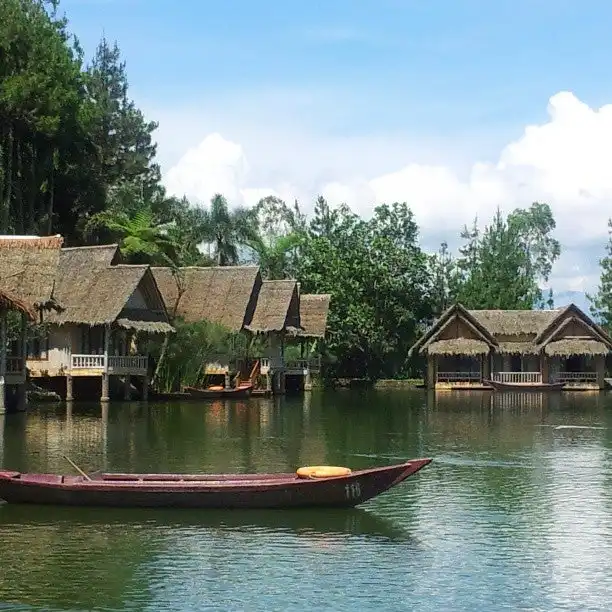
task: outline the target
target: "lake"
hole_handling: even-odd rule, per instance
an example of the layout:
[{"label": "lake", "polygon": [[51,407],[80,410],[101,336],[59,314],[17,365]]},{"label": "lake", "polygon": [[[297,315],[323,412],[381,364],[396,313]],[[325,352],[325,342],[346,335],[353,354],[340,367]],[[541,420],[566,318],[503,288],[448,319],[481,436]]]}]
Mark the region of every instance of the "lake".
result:
[{"label": "lake", "polygon": [[433,456],[434,462],[402,485],[353,510],[227,511],[83,509],[3,505],[0,509],[0,610],[288,610],[383,611],[610,610],[612,593],[612,396],[604,393],[498,394],[467,392],[430,394],[420,391],[340,391],[295,397],[230,402],[48,406],[30,407],[29,413],[0,416],[0,464],[11,470],[74,472],[61,455],[66,454],[84,469],[113,471],[252,472],[291,471],[304,464],[346,465],[354,469],[398,462],[412,457]]}]

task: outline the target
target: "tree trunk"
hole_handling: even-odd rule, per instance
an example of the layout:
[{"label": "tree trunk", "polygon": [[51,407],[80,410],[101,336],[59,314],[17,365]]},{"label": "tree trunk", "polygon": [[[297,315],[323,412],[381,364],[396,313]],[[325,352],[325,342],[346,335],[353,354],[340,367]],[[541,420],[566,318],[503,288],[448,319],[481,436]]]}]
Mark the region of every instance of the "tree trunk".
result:
[{"label": "tree trunk", "polygon": [[10,213],[12,193],[13,171],[13,130],[11,125],[9,124],[6,134],[5,169],[4,180],[5,186],[2,206],[1,225],[0,229],[4,234],[9,233]]},{"label": "tree trunk", "polygon": [[165,334],[165,335],[159,359],[156,365],[156,368],[151,382],[151,386],[155,389],[158,381],[159,376],[161,372],[161,368],[165,360],[169,342],[169,334]]}]

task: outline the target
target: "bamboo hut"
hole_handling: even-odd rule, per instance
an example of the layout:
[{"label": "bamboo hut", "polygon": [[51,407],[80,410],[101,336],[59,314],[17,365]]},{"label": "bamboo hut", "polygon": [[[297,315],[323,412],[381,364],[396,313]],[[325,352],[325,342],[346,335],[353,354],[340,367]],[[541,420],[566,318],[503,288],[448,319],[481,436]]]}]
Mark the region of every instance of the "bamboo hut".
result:
[{"label": "bamboo hut", "polygon": [[414,345],[410,352],[417,352],[427,357],[427,386],[438,389],[489,388],[493,384],[524,386],[545,388],[553,383],[567,389],[603,389],[605,382],[605,359],[612,347],[612,340],[607,333],[575,305],[560,309],[524,311],[500,310],[467,310],[459,303],[448,309]]},{"label": "bamboo hut", "polygon": [[131,388],[130,380],[132,376],[142,378],[142,392],[145,399],[148,391],[148,356],[134,353],[136,334],[167,334],[172,332],[163,299],[148,265],[122,265],[117,245],[68,248],[61,250],[56,270],[54,296],[62,308],[46,317],[48,325],[46,337],[29,351],[28,366],[33,377],[66,377],[66,398],[73,399],[73,377],[97,377],[101,379],[101,401],[108,401],[110,376],[117,376],[123,379],[127,398]]}]

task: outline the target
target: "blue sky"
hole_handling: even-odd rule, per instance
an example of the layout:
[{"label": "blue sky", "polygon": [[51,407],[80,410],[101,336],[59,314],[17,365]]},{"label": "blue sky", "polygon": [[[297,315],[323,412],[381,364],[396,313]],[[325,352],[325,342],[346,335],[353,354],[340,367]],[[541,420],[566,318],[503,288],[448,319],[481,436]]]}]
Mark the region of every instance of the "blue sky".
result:
[{"label": "blue sky", "polygon": [[[559,221],[559,236],[568,247],[555,272],[558,285],[568,289],[591,288],[596,279],[596,262],[606,238],[605,220],[612,211],[612,182],[600,161],[609,155],[612,164],[612,124],[600,108],[612,102],[611,36],[612,2],[561,0],[428,0],[331,0],[320,2],[226,0],[222,2],[149,0],[63,0],[61,6],[89,56],[102,35],[118,41],[127,64],[132,96],[151,118],[159,121],[159,156],[170,190],[204,202],[213,190],[223,190],[240,204],[269,192],[308,202],[318,193],[347,201],[363,215],[380,199],[406,199],[415,209],[427,245],[456,236],[459,222],[469,223],[475,214],[485,220],[496,206],[528,205],[531,199],[549,200]],[[583,225],[576,229],[571,218],[574,201]]]}]

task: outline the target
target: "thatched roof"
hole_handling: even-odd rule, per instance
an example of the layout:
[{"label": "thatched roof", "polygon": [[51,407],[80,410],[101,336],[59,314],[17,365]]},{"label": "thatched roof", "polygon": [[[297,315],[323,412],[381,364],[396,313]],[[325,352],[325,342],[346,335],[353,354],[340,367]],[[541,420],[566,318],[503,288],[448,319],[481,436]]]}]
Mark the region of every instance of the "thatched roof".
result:
[{"label": "thatched roof", "polygon": [[590,339],[568,338],[548,343],[544,349],[547,355],[552,356],[558,356],[567,357],[575,355],[607,355],[610,349],[602,342]]},{"label": "thatched roof", "polygon": [[32,305],[39,310],[55,307],[54,284],[63,238],[59,236],[38,237],[0,236],[0,289],[8,292],[15,298]]},{"label": "thatched roof", "polygon": [[5,291],[0,289],[0,311],[6,312],[9,311],[16,311],[26,315],[27,318],[31,320],[35,320],[36,314],[34,307]]},{"label": "thatched roof", "polygon": [[477,320],[494,336],[521,336],[536,335],[542,330],[546,328],[551,322],[555,320],[561,311],[557,310],[470,310],[469,313]]},{"label": "thatched roof", "polygon": [[251,323],[244,327],[250,331],[257,333],[263,333],[286,330],[296,332],[300,330],[300,305],[297,281],[293,280],[265,280],[262,284],[258,294],[256,307]]},{"label": "thatched roof", "polygon": [[532,342],[515,342],[510,341],[506,342],[499,342],[494,351],[499,354],[520,355],[536,355],[540,353],[541,347]]},{"label": "thatched roof", "polygon": [[[487,344],[493,353],[504,354],[538,355],[543,349],[549,354],[568,355],[572,353],[558,351],[577,350],[581,347],[585,350],[574,354],[603,354],[601,346],[612,348],[612,339],[574,304],[563,309],[526,311],[522,310],[467,310],[460,304],[456,304],[443,313],[411,350],[419,348],[422,353],[428,352],[440,354],[460,354],[454,348],[447,353],[440,353],[443,344],[432,350],[433,346],[444,329],[455,317],[459,317],[483,343]],[[558,345],[550,340],[574,320],[580,320],[593,336],[592,341],[575,338],[566,338]],[[471,340],[460,338],[455,341],[466,342],[466,354],[474,354],[470,344]],[[596,346],[587,342],[594,342]]]},{"label": "thatched roof", "polygon": [[428,345],[428,353],[432,355],[461,355],[472,356],[481,355],[489,353],[490,348],[488,344],[482,341],[463,338],[452,339],[435,341]]},{"label": "thatched roof", "polygon": [[222,325],[233,331],[239,331],[251,322],[259,289],[262,283],[258,266],[217,266],[213,267],[190,267],[180,268],[177,275],[169,267],[154,267],[152,271],[165,303],[168,314],[179,316],[189,323],[204,320]]},{"label": "thatched roof", "polygon": [[304,337],[323,338],[325,335],[331,298],[331,294],[302,294],[300,297],[300,322],[303,329],[297,334]]},{"label": "thatched roof", "polygon": [[[116,323],[121,326],[153,332],[169,332],[173,330],[169,324],[162,299],[148,265],[111,265],[118,256],[117,245],[70,248],[61,251],[57,273],[56,296],[64,310],[48,317],[48,321],[60,325],[70,323],[94,326]],[[129,309],[129,300],[138,288],[145,295],[151,304],[149,308]]]}]

